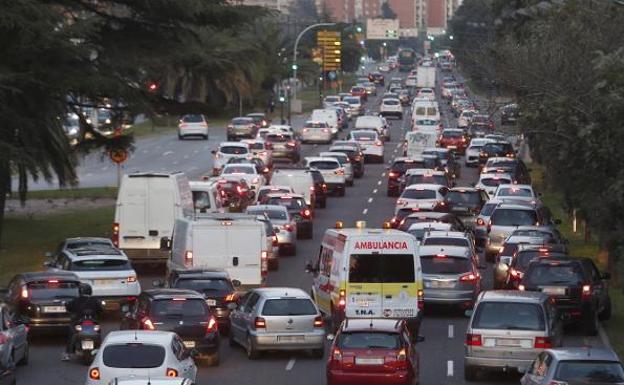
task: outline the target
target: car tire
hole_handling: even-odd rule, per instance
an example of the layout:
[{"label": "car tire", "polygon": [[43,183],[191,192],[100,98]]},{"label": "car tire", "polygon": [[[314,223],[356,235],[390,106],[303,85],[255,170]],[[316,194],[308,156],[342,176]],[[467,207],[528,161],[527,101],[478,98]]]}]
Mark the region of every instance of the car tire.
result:
[{"label": "car tire", "polygon": [[321,348],[317,349],[313,349],[312,352],[312,356],[317,359],[323,359],[324,357],[324,348]]},{"label": "car tire", "polygon": [[584,323],[583,327],[586,335],[590,336],[594,336],[598,334],[598,316],[597,312],[592,309],[591,309],[589,314],[584,318]]},{"label": "car tire", "polygon": [[259,358],[259,352],[253,345],[253,343],[250,335],[248,335],[246,340],[246,344],[245,348],[247,356],[249,360],[254,360],[258,358]]},{"label": "car tire", "polygon": [[611,317],[612,312],[611,299],[607,297],[607,302],[602,310],[599,314],[598,317],[600,321],[605,321],[610,319]]},{"label": "car tire", "polygon": [[478,368],[473,366],[465,365],[464,368],[464,379],[467,381],[476,381],[478,377]]},{"label": "car tire", "polygon": [[184,136],[180,134],[178,134],[178,139],[180,140],[184,140]]}]

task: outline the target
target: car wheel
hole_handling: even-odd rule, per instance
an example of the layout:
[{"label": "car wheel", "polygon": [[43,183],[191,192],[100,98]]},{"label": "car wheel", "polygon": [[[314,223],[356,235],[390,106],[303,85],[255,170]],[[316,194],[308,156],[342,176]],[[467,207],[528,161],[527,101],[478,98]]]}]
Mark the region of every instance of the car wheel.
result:
[{"label": "car wheel", "polygon": [[610,320],[612,311],[611,303],[611,299],[607,297],[607,302],[602,310],[599,314],[599,320],[602,321]]},{"label": "car wheel", "polygon": [[258,358],[259,357],[259,353],[257,349],[253,346],[253,342],[250,335],[247,336],[246,345],[246,353],[249,360],[254,360]]},{"label": "car wheel", "polygon": [[184,138],[184,136],[180,134],[178,134],[178,138],[179,140],[183,140]]},{"label": "car wheel", "polygon": [[17,364],[17,365],[22,366],[24,366],[28,364],[29,360],[29,346],[27,343],[24,354],[20,361]]},{"label": "car wheel", "polygon": [[324,348],[321,348],[317,349],[313,349],[312,352],[312,356],[317,359],[322,359],[324,356]]},{"label": "car wheel", "polygon": [[585,317],[584,322],[584,328],[585,334],[590,335],[588,336],[593,336],[597,335],[598,331],[598,316],[594,309],[591,309],[589,314]]},{"label": "car wheel", "polygon": [[464,368],[464,379],[467,381],[476,381],[478,376],[478,368],[477,368],[473,366],[465,365]]}]

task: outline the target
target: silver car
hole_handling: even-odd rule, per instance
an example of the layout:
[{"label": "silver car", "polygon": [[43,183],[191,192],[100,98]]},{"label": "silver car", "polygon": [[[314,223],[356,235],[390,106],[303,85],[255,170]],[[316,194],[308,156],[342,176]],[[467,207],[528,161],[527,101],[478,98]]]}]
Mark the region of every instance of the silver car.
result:
[{"label": "silver car", "polygon": [[279,205],[256,205],[247,207],[246,212],[253,215],[264,215],[270,219],[273,229],[277,237],[277,241],[280,255],[292,255],[296,254],[297,226],[296,222],[288,212],[286,207]]},{"label": "silver car", "polygon": [[423,276],[424,292],[424,298],[425,304],[439,304],[458,305],[464,308],[472,308],[481,289],[481,276],[475,262],[476,258],[471,248],[455,246],[420,246],[420,253]]},{"label": "silver car", "polygon": [[487,224],[488,238],[485,247],[485,254],[486,258],[489,262],[493,261],[500,248],[509,235],[519,226],[535,226],[544,222],[537,208],[533,205],[518,201],[513,203],[500,203],[494,210]]},{"label": "silver car", "polygon": [[502,371],[513,369],[524,372],[544,349],[560,346],[562,341],[562,324],[554,306],[546,294],[538,292],[526,292],[502,290],[482,292],[479,296],[473,312],[469,311],[471,317],[468,324],[465,342],[465,354],[464,371],[465,381],[476,381],[479,370],[484,369]]},{"label": "silver car", "polygon": [[15,323],[7,305],[0,303],[0,368],[9,368],[15,365],[24,365],[28,363],[29,351],[29,346],[27,336],[27,329],[25,325],[21,323]]},{"label": "silver car", "polygon": [[229,336],[229,342],[231,346],[238,344],[243,345],[250,360],[258,357],[261,351],[272,350],[311,350],[316,358],[322,358],[324,354],[324,343],[326,336],[323,318],[319,310],[307,293],[297,288],[275,287],[277,288],[262,288],[251,290],[241,299],[240,304],[230,315],[231,329]]},{"label": "silver car", "polygon": [[344,169],[345,179],[347,186],[353,186],[354,180],[353,166],[350,162],[349,157],[345,153],[339,152],[320,152],[318,157],[328,157],[337,159],[343,169]]}]

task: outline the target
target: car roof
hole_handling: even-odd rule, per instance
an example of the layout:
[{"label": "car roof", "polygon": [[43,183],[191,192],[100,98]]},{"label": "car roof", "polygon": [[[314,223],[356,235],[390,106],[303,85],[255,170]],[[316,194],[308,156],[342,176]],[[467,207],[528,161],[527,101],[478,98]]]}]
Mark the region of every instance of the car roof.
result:
[{"label": "car roof", "polygon": [[436,190],[436,191],[445,186],[438,184],[426,184],[422,183],[424,184],[413,184],[406,187],[405,186],[405,190]]},{"label": "car roof", "polygon": [[474,187],[462,186],[457,186],[450,189],[449,188],[449,192],[469,193],[472,192],[480,192],[484,190],[479,188]]},{"label": "car roof", "polygon": [[112,260],[120,260],[127,261],[128,257],[122,252],[117,250],[113,248],[105,249],[97,250],[99,249],[91,249],[83,248],[81,249],[65,250],[64,252],[72,261],[95,260],[101,259]]},{"label": "car roof", "polygon": [[315,156],[311,156],[309,157],[305,157],[305,159],[309,162],[324,161],[328,161],[333,162],[339,164],[338,160],[332,157],[324,157],[320,156],[316,157]]},{"label": "car roof", "polygon": [[347,157],[347,155],[341,152],[323,151],[325,152],[320,152],[319,155],[324,158],[331,157],[339,156],[342,157]]},{"label": "car roof", "polygon": [[224,270],[213,269],[199,268],[191,268],[189,269],[173,269],[172,272],[175,272],[179,277],[198,278],[229,278],[229,274]]},{"label": "car roof", "polygon": [[152,289],[144,290],[143,293],[155,299],[171,299],[176,298],[199,299],[204,299],[204,296],[193,290],[182,289],[162,288],[158,288],[156,289]]},{"label": "car roof", "polygon": [[515,202],[507,201],[502,203],[501,203],[493,210],[504,209],[526,210],[535,210],[535,206],[525,201],[524,202],[520,201]]},{"label": "car roof", "polygon": [[436,231],[431,231],[426,234],[425,238],[439,237],[444,238],[455,238],[470,239],[470,238],[466,233],[459,231],[440,231],[434,230]]},{"label": "car roof", "polygon": [[221,142],[219,145],[219,147],[231,146],[238,147],[247,148],[249,147],[247,143],[241,142],[233,142],[227,141],[225,142]]},{"label": "car roof", "polygon": [[438,219],[443,218],[447,216],[450,216],[452,214],[442,212],[426,211],[417,211],[407,216],[407,218],[425,218]]},{"label": "car roof", "polygon": [[291,298],[310,298],[308,294],[303,290],[299,288],[285,287],[267,287],[263,288],[259,288],[252,290],[266,298],[282,298],[286,297]]},{"label": "car roof", "polygon": [[258,191],[263,190],[275,190],[275,191],[283,189],[287,189],[292,191],[292,187],[287,185],[265,185],[259,187]]},{"label": "car roof", "polygon": [[146,343],[161,344],[165,343],[167,344],[175,337],[175,332],[152,330],[118,330],[116,331],[112,331],[108,333],[103,344],[105,346],[110,344],[129,343]]},{"label": "car roof", "polygon": [[467,247],[457,246],[435,245],[421,245],[419,251],[419,255],[445,255],[449,256],[458,257],[471,258],[472,255],[470,249]]},{"label": "car roof", "polygon": [[564,347],[566,348],[550,349],[545,350],[557,359],[555,360],[562,361],[572,360],[577,361],[611,361],[620,363],[619,357],[617,355],[613,350],[604,348],[586,347]]},{"label": "car roof", "polygon": [[408,232],[412,230],[430,229],[434,229],[434,231],[438,231],[442,232],[447,229],[451,228],[451,224],[440,222],[420,222],[411,224],[408,230]]},{"label": "car roof", "polygon": [[542,292],[532,291],[504,290],[489,290],[481,292],[478,302],[484,301],[501,302],[514,302],[533,303],[546,301],[550,298],[548,295]]},{"label": "car roof", "polygon": [[72,237],[70,238],[66,238],[64,241],[65,244],[68,244],[76,242],[86,242],[84,241],[90,242],[99,242],[103,243],[112,244],[112,242],[110,238],[98,237]]},{"label": "car roof", "polygon": [[512,174],[506,173],[481,173],[479,177],[479,181],[480,181],[484,179],[498,179],[505,178],[511,180],[513,179],[511,175]]},{"label": "car roof", "polygon": [[400,327],[402,324],[402,320],[373,318],[367,319],[362,319],[352,318],[343,322],[341,326],[341,331],[344,332],[363,331],[396,332],[401,331]]},{"label": "car roof", "polygon": [[270,193],[272,194],[267,194],[267,198],[277,198],[288,197],[300,199],[304,199],[304,197],[302,194],[290,193]]},{"label": "car roof", "polygon": [[[266,210],[287,211],[286,207],[285,207],[281,205],[258,204],[256,205],[251,205],[247,207],[247,210],[251,209],[258,210]],[[269,194],[269,198],[272,195],[277,195],[275,194]]]},{"label": "car roof", "polygon": [[262,112],[253,112],[255,113],[250,113],[246,115],[247,117],[262,116],[262,117],[266,116],[266,114]]},{"label": "car roof", "polygon": [[27,282],[31,282],[47,280],[52,280],[75,281],[79,281],[79,278],[75,274],[70,272],[56,271],[42,271],[40,272],[30,272],[22,273],[19,275],[23,280]]}]

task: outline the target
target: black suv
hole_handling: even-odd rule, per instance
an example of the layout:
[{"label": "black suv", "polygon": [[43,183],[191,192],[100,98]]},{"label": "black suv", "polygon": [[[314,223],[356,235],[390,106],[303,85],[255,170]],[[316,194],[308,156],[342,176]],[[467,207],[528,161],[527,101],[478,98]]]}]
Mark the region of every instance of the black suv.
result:
[{"label": "black suv", "polygon": [[422,168],[435,169],[440,165],[435,158],[431,157],[415,159],[401,157],[395,159],[391,166],[387,170],[388,181],[387,184],[387,196],[399,196],[404,187],[404,183],[402,183],[402,178],[407,170],[417,168]]},{"label": "black suv", "polygon": [[502,125],[512,124],[516,123],[519,116],[519,109],[517,104],[510,104],[501,108],[500,112],[501,120]]},{"label": "black suv", "polygon": [[326,207],[328,188],[326,184],[323,176],[321,172],[317,169],[312,169],[311,167],[310,171],[313,177],[314,185],[315,200],[315,204],[320,208],[324,208]]},{"label": "black suv", "polygon": [[473,226],[483,206],[489,199],[488,195],[484,190],[468,187],[456,187],[450,189],[445,198],[448,211],[458,216],[466,224]]},{"label": "black suv", "polygon": [[32,272],[17,275],[10,281],[5,299],[17,321],[26,325],[32,330],[41,330],[57,328],[66,329],[71,322],[71,316],[66,309],[66,303],[79,296],[80,281],[75,274],[63,272]]},{"label": "black suv", "polygon": [[514,158],[516,155],[515,151],[512,145],[508,142],[492,142],[484,145],[480,151],[479,158],[479,164],[482,168],[490,157],[507,157]]},{"label": "black suv", "polygon": [[611,315],[611,302],[608,291],[608,281],[611,276],[607,273],[600,273],[591,258],[540,258],[531,262],[519,285],[520,290],[539,291],[549,294],[563,319],[569,322],[576,322],[580,323],[588,335],[596,335],[598,331],[598,320],[608,320]]},{"label": "black suv", "polygon": [[286,207],[290,215],[292,215],[297,224],[297,238],[302,239],[313,239],[313,219],[312,212],[302,195],[296,194],[271,194],[267,196],[266,205],[280,205]]},{"label": "black suv", "polygon": [[[494,283],[495,289],[504,288],[517,290],[522,279],[531,262],[540,258],[564,258],[569,257],[567,253],[556,245],[537,245],[521,244],[517,246],[518,250],[512,255],[504,280],[499,288],[495,279]],[[496,264],[500,262],[505,263],[505,257],[501,258],[499,253],[496,258]]]},{"label": "black suv", "polygon": [[207,358],[210,364],[214,366],[219,365],[219,331],[216,317],[212,313],[203,295],[193,290],[177,289],[153,289],[142,292],[137,301],[131,307],[126,305],[123,309],[125,313],[122,319],[120,329],[162,330],[175,332],[183,341],[186,348],[195,349],[200,357]]},{"label": "black suv", "polygon": [[481,171],[487,173],[493,171],[497,173],[507,173],[511,175],[513,182],[520,184],[531,184],[530,172],[523,161],[518,158],[508,158],[505,160],[496,160],[491,162],[491,167],[489,166]]},{"label": "black suv", "polygon": [[240,285],[240,281],[232,281],[227,272],[220,270],[215,270],[197,268],[197,269],[172,269],[166,282],[155,281],[153,286],[165,286],[170,288],[192,290],[201,294],[205,300],[211,311],[217,320],[220,333],[227,334],[230,329],[230,322],[229,317],[231,304],[238,304],[240,299],[234,287]]}]

